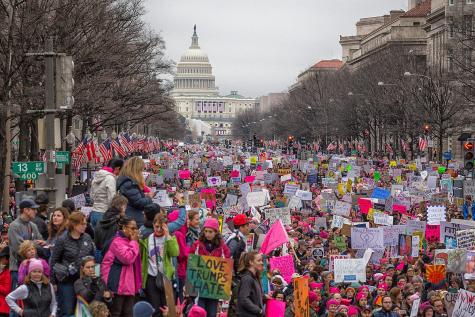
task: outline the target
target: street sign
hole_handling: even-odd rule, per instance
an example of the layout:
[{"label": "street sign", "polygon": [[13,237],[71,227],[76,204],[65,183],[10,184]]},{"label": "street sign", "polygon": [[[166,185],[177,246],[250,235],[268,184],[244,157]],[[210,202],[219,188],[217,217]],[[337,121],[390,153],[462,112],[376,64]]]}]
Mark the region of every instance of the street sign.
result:
[{"label": "street sign", "polygon": [[14,174],[18,175],[20,180],[34,180],[38,179],[38,175],[44,173],[45,173],[45,162],[41,161],[37,161],[39,162],[13,162],[12,165],[12,169]]},{"label": "street sign", "polygon": [[446,160],[451,160],[452,158],[452,152],[450,151],[445,152],[443,154],[443,158]]},{"label": "street sign", "polygon": [[56,151],[56,163],[62,163],[69,164],[70,162],[70,155],[69,151]]}]

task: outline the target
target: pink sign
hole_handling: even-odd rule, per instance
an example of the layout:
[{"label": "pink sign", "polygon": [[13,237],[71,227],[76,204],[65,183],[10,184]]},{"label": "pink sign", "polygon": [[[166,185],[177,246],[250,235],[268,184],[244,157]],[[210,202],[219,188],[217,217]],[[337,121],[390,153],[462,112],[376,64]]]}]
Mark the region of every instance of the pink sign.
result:
[{"label": "pink sign", "polygon": [[179,170],[178,173],[180,179],[189,179],[191,178],[191,174],[189,170]]},{"label": "pink sign", "polygon": [[429,242],[439,242],[440,240],[440,225],[426,225],[425,237],[428,243]]},{"label": "pink sign", "polygon": [[232,170],[234,171],[231,171],[230,175],[233,179],[234,178],[240,177],[240,172],[236,170]]},{"label": "pink sign", "polygon": [[287,255],[285,256],[269,258],[271,259],[269,261],[271,270],[278,269],[283,277],[287,283],[290,283],[292,274],[295,273],[294,264],[293,258],[292,255]]},{"label": "pink sign", "polygon": [[285,302],[273,299],[266,301],[266,317],[283,317],[285,316],[285,312],[286,304]]},{"label": "pink sign", "polygon": [[253,183],[255,179],[255,176],[246,176],[245,178],[245,182],[248,183]]},{"label": "pink sign", "polygon": [[366,214],[368,214],[370,208],[372,208],[372,204],[371,200],[363,198],[358,198],[358,203],[361,213]]},{"label": "pink sign", "polygon": [[405,214],[407,214],[407,207],[405,205],[401,205],[395,204],[393,206],[393,212],[399,212]]}]

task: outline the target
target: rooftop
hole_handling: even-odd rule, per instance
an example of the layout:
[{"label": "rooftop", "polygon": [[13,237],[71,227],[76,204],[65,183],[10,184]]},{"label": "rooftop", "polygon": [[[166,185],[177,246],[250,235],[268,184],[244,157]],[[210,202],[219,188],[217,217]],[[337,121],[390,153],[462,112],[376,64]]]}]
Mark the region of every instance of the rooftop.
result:
[{"label": "rooftop", "polygon": [[415,18],[420,17],[422,18],[427,16],[431,11],[431,0],[426,0],[404,14],[400,17],[410,17]]},{"label": "rooftop", "polygon": [[322,60],[317,63],[314,66],[313,64],[313,68],[320,69],[325,68],[329,68],[340,69],[343,65],[344,64],[341,60],[337,59],[334,59],[330,60]]}]

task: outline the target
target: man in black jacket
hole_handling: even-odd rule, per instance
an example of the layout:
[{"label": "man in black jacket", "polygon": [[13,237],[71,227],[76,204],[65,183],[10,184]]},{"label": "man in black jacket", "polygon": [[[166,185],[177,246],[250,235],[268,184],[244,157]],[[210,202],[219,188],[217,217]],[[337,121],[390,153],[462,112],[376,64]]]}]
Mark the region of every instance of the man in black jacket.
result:
[{"label": "man in black jacket", "polygon": [[235,228],[235,232],[230,236],[226,242],[230,250],[230,252],[234,262],[234,272],[237,273],[238,269],[239,261],[242,253],[246,251],[247,236],[249,233],[249,223],[250,219],[244,214],[238,214],[233,219],[233,224]]}]

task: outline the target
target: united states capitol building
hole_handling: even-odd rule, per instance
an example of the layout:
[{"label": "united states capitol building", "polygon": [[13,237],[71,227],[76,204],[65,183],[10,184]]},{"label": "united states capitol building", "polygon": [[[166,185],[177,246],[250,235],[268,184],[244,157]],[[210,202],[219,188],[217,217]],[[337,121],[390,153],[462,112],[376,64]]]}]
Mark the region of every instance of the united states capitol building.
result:
[{"label": "united states capitol building", "polygon": [[231,91],[230,95],[221,96],[217,87],[208,56],[199,46],[199,40],[195,26],[191,44],[187,51],[182,55],[177,65],[176,73],[174,77],[174,88],[172,93],[178,113],[185,117],[194,137],[202,135],[210,135],[216,138],[231,138],[232,129],[232,123],[235,117],[240,113],[248,109],[253,109],[258,110],[259,104],[258,99],[254,98],[247,98],[239,95],[237,91]]}]

